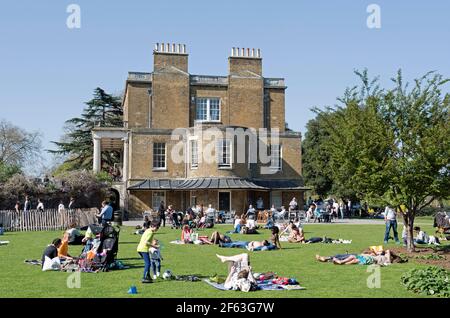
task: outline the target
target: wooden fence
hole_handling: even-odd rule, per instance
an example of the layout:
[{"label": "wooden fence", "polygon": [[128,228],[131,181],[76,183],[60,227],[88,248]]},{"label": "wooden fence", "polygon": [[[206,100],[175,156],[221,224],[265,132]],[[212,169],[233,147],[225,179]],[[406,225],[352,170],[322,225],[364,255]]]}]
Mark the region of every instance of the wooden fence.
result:
[{"label": "wooden fence", "polygon": [[14,211],[0,211],[0,225],[2,224],[5,231],[34,231],[57,230],[64,230],[70,227],[71,223],[76,223],[78,227],[83,227],[97,222],[96,214],[99,212],[97,208],[92,208],[90,209],[78,209],[59,211],[55,209],[51,209],[41,212],[34,210],[25,212],[23,211],[18,212]]}]

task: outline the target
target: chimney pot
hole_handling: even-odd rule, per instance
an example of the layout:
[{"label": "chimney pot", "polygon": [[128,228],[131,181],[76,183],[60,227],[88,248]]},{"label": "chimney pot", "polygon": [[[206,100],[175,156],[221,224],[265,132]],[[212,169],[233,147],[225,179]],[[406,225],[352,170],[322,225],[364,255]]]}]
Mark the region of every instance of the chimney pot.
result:
[{"label": "chimney pot", "polygon": [[247,48],[247,57],[250,57],[250,48]]},{"label": "chimney pot", "polygon": [[154,50],[157,51],[158,51],[158,47],[159,43],[156,43],[154,47]]},{"label": "chimney pot", "polygon": [[164,52],[165,46],[164,42],[162,42],[160,47],[160,51],[163,52]]},{"label": "chimney pot", "polygon": [[244,57],[245,55],[245,48],[242,48],[241,51],[241,56]]},{"label": "chimney pot", "polygon": [[170,45],[168,42],[166,45],[166,52],[169,53],[170,51]]},{"label": "chimney pot", "polygon": [[261,56],[261,51],[258,47],[257,52],[257,57],[260,58]]},{"label": "chimney pot", "polygon": [[183,44],[183,53],[186,53],[186,44]]}]

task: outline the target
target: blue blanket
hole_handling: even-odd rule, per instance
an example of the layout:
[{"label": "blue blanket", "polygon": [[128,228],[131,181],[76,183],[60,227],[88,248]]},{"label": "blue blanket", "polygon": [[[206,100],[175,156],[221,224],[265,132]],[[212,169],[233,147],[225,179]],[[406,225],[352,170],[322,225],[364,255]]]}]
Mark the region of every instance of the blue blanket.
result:
[{"label": "blue blanket", "polygon": [[[245,241],[234,241],[236,242],[226,243],[222,243],[218,246],[225,248],[247,248],[247,246],[249,242]],[[260,251],[273,250],[278,248],[276,246],[271,244],[272,245],[258,247],[253,250],[254,251]]]},{"label": "blue blanket", "polygon": [[[307,288],[302,287],[299,285],[281,285],[264,282],[262,283],[258,282],[258,290],[272,291],[289,290],[303,290]],[[203,281],[217,289],[225,291],[226,291],[230,290],[224,287],[224,284],[219,284],[211,281],[207,279]]]}]

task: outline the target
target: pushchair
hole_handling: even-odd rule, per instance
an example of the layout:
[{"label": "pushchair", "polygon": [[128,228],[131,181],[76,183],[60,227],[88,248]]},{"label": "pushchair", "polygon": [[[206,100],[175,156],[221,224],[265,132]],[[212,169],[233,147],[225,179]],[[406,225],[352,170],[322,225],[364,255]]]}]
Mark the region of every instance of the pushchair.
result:
[{"label": "pushchair", "polygon": [[207,228],[213,228],[214,226],[215,221],[215,217],[214,213],[208,213],[206,217],[205,223],[204,227]]},{"label": "pushchair", "polygon": [[94,270],[108,271],[110,265],[114,263],[116,259],[118,251],[119,241],[119,236],[120,230],[110,225],[106,225],[100,232],[100,243],[97,249],[96,254],[91,263],[91,268]]}]

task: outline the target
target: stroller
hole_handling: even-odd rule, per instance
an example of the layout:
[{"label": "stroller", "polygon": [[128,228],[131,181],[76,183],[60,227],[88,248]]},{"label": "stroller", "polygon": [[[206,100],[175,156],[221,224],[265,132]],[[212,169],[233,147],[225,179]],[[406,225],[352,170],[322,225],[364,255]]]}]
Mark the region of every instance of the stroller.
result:
[{"label": "stroller", "polygon": [[215,221],[215,217],[214,213],[208,213],[206,217],[205,223],[204,226],[206,228],[213,228],[214,226]]},{"label": "stroller", "polygon": [[100,233],[100,243],[97,249],[96,254],[91,263],[91,268],[94,270],[108,271],[110,265],[114,263],[116,259],[118,251],[118,247],[119,237],[120,230],[110,225],[105,225],[107,226],[103,227]]}]

